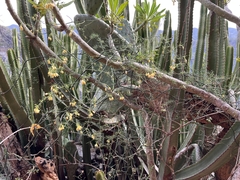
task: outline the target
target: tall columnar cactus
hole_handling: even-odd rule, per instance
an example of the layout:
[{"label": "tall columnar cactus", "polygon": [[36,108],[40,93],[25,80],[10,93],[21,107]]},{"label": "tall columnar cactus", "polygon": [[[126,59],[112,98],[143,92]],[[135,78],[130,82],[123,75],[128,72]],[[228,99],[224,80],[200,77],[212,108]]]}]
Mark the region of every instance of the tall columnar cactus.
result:
[{"label": "tall columnar cactus", "polygon": [[[167,108],[167,113],[166,120],[164,124],[165,130],[167,132],[175,132],[163,142],[162,155],[163,157],[160,161],[159,174],[158,179],[165,179],[171,175],[171,169],[174,168],[174,158],[178,145],[178,132],[175,130],[178,129],[183,116],[182,112],[183,110],[183,102],[185,91],[177,89],[170,90],[170,99],[169,97],[170,102]],[[188,62],[190,59],[190,49],[192,41],[192,30],[193,12],[193,8],[194,4],[193,1],[185,1],[181,0],[183,1],[179,1],[179,21],[178,26],[177,47],[177,56],[175,62],[176,68],[174,69],[173,76],[183,80],[186,78],[184,74],[188,68],[187,67]]]},{"label": "tall columnar cactus", "polygon": [[83,0],[85,9],[88,14],[91,15],[96,15],[99,11],[103,3],[103,0]]},{"label": "tall columnar cactus", "polygon": [[233,74],[234,76],[234,88],[236,88],[240,81],[240,27],[237,26],[238,37],[237,42],[237,52],[236,63]]},{"label": "tall columnar cactus", "polygon": [[[225,40],[226,39],[222,39],[227,36],[226,24],[224,19],[218,16],[213,12],[210,12],[209,15],[209,27],[208,34],[209,32],[208,45],[208,53],[207,62],[208,66],[207,66],[209,71],[211,71],[215,74],[220,76],[224,74],[225,60],[225,47],[226,49]],[[219,4],[220,8],[221,7],[225,6],[221,3],[223,1],[219,1],[217,0],[212,2],[216,3],[214,4]],[[218,28],[215,27],[222,27],[218,29]]]},{"label": "tall columnar cactus", "polygon": [[[22,99],[20,99],[17,89],[20,88],[18,85],[14,85],[14,82],[10,80],[10,76],[8,75],[7,70],[1,59],[0,64],[0,71],[2,79],[1,78],[0,89],[2,94],[1,95],[2,97],[0,98],[4,101],[0,103],[2,104],[6,104],[6,106],[11,113],[15,120],[16,124],[18,128],[22,128],[31,126],[31,120],[26,111],[23,107],[21,101],[22,103]],[[28,142],[28,131],[21,131],[20,134],[19,134],[22,145],[26,145]],[[15,81],[17,80],[16,78]]]},{"label": "tall columnar cactus", "polygon": [[163,32],[160,37],[160,42],[157,52],[156,50],[155,62],[156,66],[163,70],[167,71],[168,73],[170,70],[170,66],[173,64],[172,59],[172,36],[171,19],[171,15],[169,11],[166,11],[165,19],[164,23],[164,27]]},{"label": "tall columnar cactus", "polygon": [[[60,30],[65,28],[67,35],[59,34],[52,24],[51,19],[47,19],[48,46],[40,46],[41,50],[29,44],[36,41],[41,34],[38,30],[37,22],[27,18],[34,15],[33,11],[39,11],[26,1],[19,2],[19,7],[25,11],[28,17],[20,16],[24,21],[35,34],[35,39],[29,39],[22,36],[23,51],[22,58],[29,69],[20,77],[20,81],[13,86],[14,79],[20,72],[15,69],[21,67],[19,61],[13,61],[19,58],[16,41],[14,50],[9,50],[10,69],[13,74],[12,81],[6,73],[6,68],[1,64],[0,68],[4,81],[0,83],[0,89],[6,93],[2,96],[15,118],[18,126],[21,126],[23,122],[21,118],[25,118],[24,126],[29,127],[34,123],[47,122],[40,125],[52,135],[45,134],[46,139],[55,144],[54,155],[62,159],[64,150],[58,146],[65,147],[65,161],[72,164],[81,153],[75,156],[71,156],[77,149],[75,141],[81,140],[82,144],[83,162],[91,165],[91,147],[94,145],[110,155],[103,160],[106,165],[105,172],[96,171],[96,178],[105,179],[110,173],[116,175],[120,179],[134,179],[143,174],[153,179],[161,179],[198,179],[216,170],[236,154],[237,145],[236,141],[240,141],[239,123],[220,121],[225,128],[219,142],[211,149],[206,150],[204,137],[211,137],[213,124],[217,124],[221,119],[222,114],[228,120],[225,115],[231,111],[232,116],[237,118],[238,111],[234,111],[226,104],[216,97],[202,90],[195,96],[197,88],[182,81],[191,79],[187,76],[189,67],[192,36],[193,0],[187,1],[183,0],[179,1],[179,26],[174,36],[174,42],[170,43],[172,36],[170,12],[166,12],[166,16],[162,38],[157,46],[151,44],[152,39],[149,26],[145,27],[142,32],[148,35],[142,37],[147,43],[132,47],[135,43],[132,28],[126,20],[120,22],[110,22],[110,18],[105,22],[95,17],[101,5],[93,4],[97,8],[88,10],[83,0],[74,0],[80,14],[75,17],[76,27],[82,39],[60,21],[61,25]],[[208,53],[208,57],[213,56],[217,57],[217,68],[213,69],[216,75],[231,75],[232,49],[222,37],[226,33],[225,24],[219,17],[210,17],[209,30],[217,22],[219,37],[211,31],[208,38],[219,39],[215,42],[218,51],[227,50],[223,52]],[[203,28],[199,33],[199,40],[194,71],[202,71],[201,58],[205,58],[203,54],[205,33]],[[87,179],[93,179],[92,166],[84,166]],[[45,111],[43,122],[39,113],[33,113],[35,103],[42,108],[40,112]],[[203,27],[206,23],[206,9],[202,8],[201,23]],[[64,179],[61,160],[57,163],[60,179]],[[155,64],[150,63],[148,57],[145,52],[155,55]],[[19,99],[23,99],[30,107],[26,110],[22,108]],[[37,92],[24,92],[14,87],[33,89]],[[78,51],[76,43],[72,39],[79,43],[85,51]],[[172,73],[172,78],[163,73],[159,70],[165,70]],[[225,112],[220,114],[216,112],[216,106]],[[172,56],[172,45],[176,50],[176,55]],[[227,78],[225,81],[228,87],[232,82]],[[137,59],[145,59],[142,64],[135,61]],[[56,7],[51,6],[57,18]],[[68,174],[73,172],[67,166],[66,170]],[[179,135],[179,129],[181,133],[185,130],[189,133]],[[212,117],[206,120],[201,117],[208,116]],[[213,44],[207,44],[208,51]],[[127,161],[121,160],[125,157],[129,157]],[[209,109],[202,112],[206,105]],[[216,113],[218,122],[214,122]],[[34,135],[36,129],[30,129]],[[193,122],[186,124],[186,119]],[[200,152],[201,148],[208,153]],[[227,59],[227,65],[222,59]],[[183,153],[187,157],[182,159]],[[162,81],[172,86],[165,85]],[[85,1],[91,3],[97,1]],[[210,66],[214,62],[208,62]],[[26,111],[30,112],[28,117]],[[190,116],[188,113],[190,107]]]},{"label": "tall columnar cactus", "polygon": [[198,74],[199,73],[203,70],[202,69],[204,61],[204,55],[205,49],[204,51],[205,43],[206,32],[207,14],[207,8],[205,6],[201,5],[200,21],[199,23],[198,34],[198,38],[196,50],[194,62],[194,72]]}]

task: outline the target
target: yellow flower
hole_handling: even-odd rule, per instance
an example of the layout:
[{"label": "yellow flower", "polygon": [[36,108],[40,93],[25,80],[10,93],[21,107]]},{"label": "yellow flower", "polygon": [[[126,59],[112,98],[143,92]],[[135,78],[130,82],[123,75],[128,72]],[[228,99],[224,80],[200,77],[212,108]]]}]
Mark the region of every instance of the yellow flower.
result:
[{"label": "yellow flower", "polygon": [[52,65],[51,69],[54,70],[56,70],[58,68],[54,65]]},{"label": "yellow flower", "polygon": [[85,80],[81,80],[81,84],[84,85],[86,84],[86,81]]},{"label": "yellow flower", "polygon": [[81,131],[82,130],[82,126],[78,124],[77,123],[76,131]]},{"label": "yellow flower", "polygon": [[33,136],[34,136],[34,129],[37,129],[35,130],[42,128],[39,124],[32,124],[30,128],[30,131]]},{"label": "yellow flower", "polygon": [[64,49],[62,52],[62,54],[67,54],[67,51]]},{"label": "yellow flower", "polygon": [[154,77],[156,74],[156,72],[152,72],[154,73],[146,73],[146,76],[149,78],[154,78]]},{"label": "yellow flower", "polygon": [[36,9],[38,8],[36,4],[31,5]]},{"label": "yellow flower", "polygon": [[75,111],[74,110],[74,115],[79,116],[80,115],[79,112]]},{"label": "yellow flower", "polygon": [[66,119],[68,120],[72,120],[73,116],[73,114],[68,112],[65,114],[67,115]]},{"label": "yellow flower", "polygon": [[20,28],[20,31],[23,31],[23,26],[21,24],[19,28]]},{"label": "yellow flower", "polygon": [[173,71],[175,68],[175,66],[173,65],[169,67],[171,68],[170,69]]},{"label": "yellow flower", "polygon": [[45,6],[46,9],[53,9],[54,6],[56,6],[52,3],[46,3]]},{"label": "yellow flower", "polygon": [[50,64],[51,64],[51,62],[48,58],[47,63]]},{"label": "yellow flower", "polygon": [[39,107],[37,104],[34,109],[34,113],[37,114],[40,112]]},{"label": "yellow flower", "polygon": [[58,73],[49,71],[48,74],[49,77],[52,78],[58,77],[60,75]]},{"label": "yellow flower", "polygon": [[70,104],[73,108],[76,104],[76,101],[72,101],[71,103],[70,101]]},{"label": "yellow flower", "polygon": [[48,98],[49,101],[52,101],[53,99],[51,95],[49,95]]},{"label": "yellow flower", "polygon": [[109,96],[109,101],[113,101],[114,99],[115,98],[111,96],[110,98]]},{"label": "yellow flower", "polygon": [[90,118],[94,115],[93,114],[91,111],[88,115],[89,119]]},{"label": "yellow flower", "polygon": [[48,40],[51,41],[52,41],[52,39],[49,35]]},{"label": "yellow flower", "polygon": [[92,133],[91,137],[94,141],[95,137]]},{"label": "yellow flower", "polygon": [[73,32],[72,30],[71,30],[68,35],[71,37]]},{"label": "yellow flower", "polygon": [[63,57],[62,60],[63,60],[63,64],[66,64],[68,60],[66,57]]},{"label": "yellow flower", "polygon": [[52,85],[54,86],[51,86],[51,91],[53,91],[56,95],[58,93],[58,89],[56,85]]},{"label": "yellow flower", "polygon": [[118,99],[120,100],[124,100],[124,97],[122,96]]},{"label": "yellow flower", "polygon": [[58,128],[59,132],[60,131],[64,130],[64,126],[65,125],[61,124],[60,125]]},{"label": "yellow flower", "polygon": [[48,74],[49,77],[53,78],[54,77],[53,73],[49,71]]}]

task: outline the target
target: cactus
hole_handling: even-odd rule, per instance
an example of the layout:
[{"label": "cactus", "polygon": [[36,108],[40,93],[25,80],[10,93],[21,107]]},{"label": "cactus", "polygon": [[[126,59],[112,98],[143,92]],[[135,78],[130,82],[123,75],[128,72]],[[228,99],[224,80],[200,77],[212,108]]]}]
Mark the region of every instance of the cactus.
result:
[{"label": "cactus", "polygon": [[160,37],[160,44],[158,48],[158,51],[156,52],[155,61],[156,66],[168,72],[170,71],[171,61],[171,53],[172,45],[171,47],[172,41],[172,36],[171,19],[171,15],[169,11],[166,11],[165,19],[164,24],[164,28],[163,32]]},{"label": "cactus", "polygon": [[[99,52],[106,55],[106,53],[108,54],[111,48],[108,44],[108,35],[110,32],[110,26],[103,21],[94,17],[95,16],[91,16],[84,14],[79,14],[74,17],[74,21],[76,25],[78,31],[82,38],[92,47],[93,47]],[[125,52],[129,52],[131,44],[116,31],[114,30],[112,34],[112,39],[113,37],[114,44],[117,49],[122,49],[120,48],[124,49],[120,51],[120,53],[124,53],[126,48],[127,51]],[[95,45],[99,44],[97,43],[102,43],[101,47]]]},{"label": "cactus", "polygon": [[[35,138],[58,140],[54,148],[54,157],[64,158],[73,164],[75,159],[71,155],[76,149],[74,142],[80,134],[76,127],[79,122],[84,123],[82,136],[83,158],[84,163],[91,164],[91,146],[98,141],[99,145],[111,155],[104,160],[107,169],[97,171],[95,175],[96,179],[106,179],[110,171],[116,174],[118,179],[137,179],[142,173],[152,179],[156,179],[157,168],[154,164],[159,164],[158,179],[174,178],[173,173],[176,179],[198,179],[216,170],[230,159],[235,156],[237,147],[235,141],[239,141],[239,123],[228,122],[224,127],[227,131],[213,148],[207,150],[204,143],[204,137],[212,134],[214,126],[218,123],[214,122],[215,118],[209,114],[215,114],[218,107],[226,118],[228,113],[239,120],[238,111],[223,103],[219,103],[219,99],[204,91],[198,92],[199,98],[195,100],[196,87],[189,85],[191,73],[189,66],[191,51],[193,1],[179,1],[179,26],[174,35],[174,39],[172,43],[171,16],[167,10],[164,25],[164,29],[159,42],[154,42],[149,25],[135,33],[144,38],[142,45],[135,46],[135,42],[141,42],[139,37],[136,41],[130,23],[125,19],[119,24],[115,24],[109,20],[105,22],[94,16],[100,8],[104,12],[103,8],[99,4],[95,10],[91,9],[90,15],[85,13],[85,9],[89,12],[83,0],[75,1],[79,12],[84,14],[76,15],[74,20],[80,36],[93,48],[78,51],[78,45],[72,40],[78,36],[62,23],[62,27],[67,29],[65,35],[58,33],[51,25],[51,21],[47,22],[48,47],[40,49],[30,44],[37,39],[25,39],[25,35],[21,35],[23,54],[22,52],[23,63],[30,69],[25,70],[14,87],[13,83],[20,73],[18,69],[24,66],[17,60],[20,56],[15,34],[14,39],[14,49],[8,51],[10,68],[12,76],[8,75],[4,65],[0,64],[1,76],[4,80],[0,84],[1,91],[7,92],[2,95],[0,100],[4,102],[12,113],[17,125],[21,127],[22,123],[28,127],[33,123],[38,123],[51,134],[51,137],[47,135]],[[200,30],[194,69],[194,73],[213,71],[217,77],[225,75],[224,85],[227,89],[236,86],[231,75],[233,50],[224,38],[226,34],[226,25],[223,19],[213,15],[208,22],[210,32],[207,36],[208,43],[204,44],[205,33],[204,28]],[[36,35],[43,39],[35,20],[29,18],[37,12],[27,1],[20,1],[19,5],[21,18]],[[45,110],[43,124],[41,114],[33,113],[34,105],[40,103],[42,107],[41,111]],[[204,47],[208,50],[207,59],[209,70],[202,66],[203,52]],[[206,8],[202,7],[200,26],[206,25]],[[187,146],[192,147],[192,152],[183,154],[188,158],[176,158]],[[93,179],[92,166],[84,166],[88,179]],[[111,146],[102,140],[110,133],[114,134]],[[52,67],[59,67],[57,77],[49,77]],[[64,178],[60,159],[57,164],[60,179]],[[210,116],[214,120],[202,121],[200,116]],[[146,59],[146,64],[141,64],[135,61],[137,59]],[[212,25],[217,25],[218,32],[214,35]],[[173,77],[169,77],[159,70],[170,72]],[[187,110],[191,109],[194,117],[188,117]],[[24,92],[23,89],[32,87],[34,91]],[[89,134],[102,136],[95,139],[91,138]],[[67,173],[75,173],[73,169],[67,168]],[[200,112],[206,105],[209,111]],[[212,45],[216,47],[217,51],[211,52]],[[131,157],[125,162],[119,158]],[[194,121],[187,125],[185,119]],[[52,102],[46,101],[46,97],[52,98]],[[27,140],[27,133],[24,138],[20,136],[21,140]],[[27,17],[22,15],[23,11],[26,11]],[[89,49],[91,50],[91,56],[87,55]],[[171,65],[175,65],[175,69],[170,69]],[[216,62],[209,58],[216,57]],[[22,109],[21,104],[28,108]],[[159,81],[172,85],[171,87]],[[197,79],[203,83],[204,79]],[[68,144],[64,143],[68,137]],[[217,40],[211,43],[210,39]],[[103,55],[97,54],[94,49]],[[208,152],[204,154],[201,149]],[[58,11],[53,7],[53,12]],[[78,43],[83,47],[84,43]],[[62,69],[65,73],[59,73]],[[204,157],[199,156],[202,152]],[[175,53],[173,57],[172,48]],[[109,43],[113,39],[113,44]],[[151,59],[155,60],[151,64]],[[65,146],[65,151],[61,148]],[[190,163],[185,160],[190,159]],[[211,66],[215,63],[216,67]],[[120,173],[124,169],[124,173]]]},{"label": "cactus", "polygon": [[83,0],[74,0],[75,6],[77,10],[78,13],[81,14],[86,14],[86,10],[84,9],[84,5]]},{"label": "cactus", "polygon": [[103,0],[84,0],[84,5],[86,12],[90,15],[94,15],[98,13],[103,3]]},{"label": "cactus", "polygon": [[200,73],[202,69],[204,56],[204,51],[205,41],[206,31],[207,13],[207,8],[205,6],[201,5],[200,21],[199,23],[198,34],[198,38],[196,51],[194,63],[194,72],[196,73]]},{"label": "cactus", "polygon": [[[208,53],[207,61],[208,63],[208,70],[214,72],[212,73],[219,75],[220,77],[223,73],[224,74],[223,68],[225,67],[225,44],[224,40],[221,40],[222,38],[226,36],[226,29],[224,20],[213,12],[211,13],[210,11],[209,17],[210,15],[209,22],[209,26]],[[221,33],[220,30],[215,28],[216,27],[218,27],[221,26]],[[217,0],[213,2],[217,4],[218,1]]]},{"label": "cactus", "polygon": [[[2,59],[0,62],[0,72],[2,79],[1,78],[0,89],[2,94],[1,95],[4,101],[0,103],[6,103],[7,106],[15,120],[18,128],[25,127],[30,127],[31,125],[31,120],[27,114],[27,113],[21,104],[21,99],[20,99],[16,89],[14,89],[18,87],[15,87],[13,82],[11,81],[6,69],[4,65]],[[26,145],[28,143],[27,138],[28,140],[28,131],[22,131],[20,134],[20,138],[22,146]]]},{"label": "cactus", "polygon": [[[157,176],[161,179],[166,179],[171,173],[171,169],[174,168],[174,161],[168,161],[168,159],[173,159],[175,155],[178,144],[178,134],[175,130],[179,128],[180,121],[182,120],[182,116],[181,112],[183,111],[183,106],[182,102],[184,98],[184,94],[185,94],[184,90],[178,89],[174,89],[170,91],[169,98],[170,102],[167,108],[168,114],[167,119],[164,124],[165,130],[167,132],[175,132],[168,139],[163,142],[162,154],[164,158],[160,159],[159,175]],[[179,3],[179,22],[178,26],[177,49],[177,57],[175,61],[176,67],[174,70],[173,76],[184,81],[185,77],[184,73],[187,72],[187,66],[189,59],[191,43],[192,43],[192,28],[193,12],[193,8],[194,4],[190,1],[185,1],[181,0]]]}]

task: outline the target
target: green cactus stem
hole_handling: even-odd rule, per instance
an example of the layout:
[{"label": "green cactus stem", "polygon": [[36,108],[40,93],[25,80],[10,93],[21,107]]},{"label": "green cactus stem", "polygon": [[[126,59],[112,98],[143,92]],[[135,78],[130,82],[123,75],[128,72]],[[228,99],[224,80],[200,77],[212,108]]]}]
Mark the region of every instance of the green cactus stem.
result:
[{"label": "green cactus stem", "polygon": [[199,74],[202,68],[204,56],[205,38],[206,34],[206,30],[207,14],[207,8],[205,6],[201,5],[200,15],[200,19],[198,31],[198,39],[197,44],[195,57],[194,64],[194,72]]},{"label": "green cactus stem", "polygon": [[[99,52],[103,54],[107,55],[111,54],[111,47],[109,46],[108,39],[108,34],[109,34],[111,30],[110,26],[103,21],[93,16],[91,16],[84,14],[79,14],[74,17],[74,22],[76,26],[80,36],[92,47]],[[112,40],[113,38],[114,45],[119,52],[121,54],[125,52],[128,53],[133,49],[131,44],[122,36],[116,31],[114,30],[112,34]]]},{"label": "green cactus stem", "polygon": [[103,3],[103,0],[82,0],[84,1],[84,5],[86,6],[84,6],[86,11],[89,15],[96,15],[99,11]]}]

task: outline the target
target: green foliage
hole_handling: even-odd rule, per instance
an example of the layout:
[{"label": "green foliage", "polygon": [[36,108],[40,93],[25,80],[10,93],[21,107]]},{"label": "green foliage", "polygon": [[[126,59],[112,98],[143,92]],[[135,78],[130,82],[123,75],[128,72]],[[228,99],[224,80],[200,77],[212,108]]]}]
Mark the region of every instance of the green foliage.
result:
[{"label": "green foliage", "polygon": [[110,23],[115,24],[121,24],[121,22],[124,18],[123,13],[124,9],[127,7],[128,3],[128,1],[126,1],[121,4],[119,4],[119,0],[108,0],[108,3],[110,8],[110,12],[108,16],[109,16],[108,21],[109,19]]},{"label": "green foliage", "polygon": [[172,55],[171,57],[172,49],[172,36],[171,19],[171,15],[169,11],[166,11],[166,14],[164,24],[164,28],[163,32],[160,37],[160,43],[158,49],[157,53],[156,51],[155,61],[155,65],[159,68],[168,72],[170,72],[171,68],[170,70],[171,65],[173,68]]},{"label": "green foliage", "polygon": [[96,15],[99,11],[103,3],[103,0],[85,0],[83,1],[84,3],[84,8],[88,14],[92,15]]},{"label": "green foliage", "polygon": [[157,22],[162,18],[165,16],[162,13],[166,10],[164,9],[160,11],[157,10],[159,10],[160,4],[157,5],[155,1],[152,4],[152,6],[150,6],[150,3],[146,0],[140,5],[136,5],[135,8],[138,13],[139,11],[140,17],[140,19],[146,22],[152,23]]},{"label": "green foliage", "polygon": [[136,4],[135,8],[137,13],[138,13],[139,22],[141,22],[141,24],[137,27],[135,31],[137,31],[142,28],[146,26],[151,30],[149,31],[153,31],[153,29],[158,29],[160,19],[164,17],[166,15],[162,13],[164,13],[165,9],[163,9],[160,11],[159,12],[160,4],[157,5],[156,1],[153,1],[152,5],[150,7],[150,3],[146,0],[141,4]]},{"label": "green foliage", "polygon": [[35,3],[34,1],[30,0],[28,0],[29,4],[30,2],[34,8],[38,11],[39,11],[41,17],[45,16],[48,9],[52,8],[50,2],[52,1],[48,0],[40,0],[39,3]]},{"label": "green foliage", "polygon": [[206,31],[207,13],[207,8],[205,6],[201,5],[201,12],[199,25],[198,34],[198,39],[196,51],[194,63],[194,72],[196,73],[200,73],[202,70],[203,63],[204,57],[204,51],[205,43]]},{"label": "green foliage", "polygon": [[[42,42],[41,26],[35,26],[36,19],[30,18],[38,14],[45,16],[53,6],[48,0],[37,2],[29,0],[18,2],[19,14],[24,23],[35,33],[36,39],[28,40],[21,30],[21,52],[19,48],[16,32],[13,31],[14,49],[8,51],[9,73],[4,64],[0,62],[0,73],[3,80],[0,84],[1,96],[1,103],[8,107],[18,128],[29,127],[30,130],[19,135],[23,144],[29,148],[29,155],[42,152],[46,155],[52,155],[57,158],[57,166],[60,179],[64,178],[66,172],[69,177],[73,177],[79,164],[84,173],[82,176],[92,179],[109,179],[113,178],[124,179],[160,179],[174,178],[185,179],[198,179],[215,171],[229,160],[235,156],[239,137],[239,123],[233,124],[230,116],[199,96],[185,91],[188,84],[195,85],[215,94],[224,99],[226,88],[237,86],[232,76],[233,49],[224,38],[226,34],[226,26],[224,19],[214,16],[208,19],[209,34],[206,35],[205,28],[199,30],[197,50],[195,59],[194,72],[190,71],[189,62],[191,57],[193,6],[193,1],[179,0],[179,27],[172,38],[171,15],[169,11],[159,10],[161,5],[153,1],[152,5],[146,0],[135,5],[136,15],[135,20],[139,26],[134,31],[123,15],[127,8],[128,2],[108,0],[110,12],[105,12],[108,17],[98,16],[103,2],[75,0],[75,4],[80,14],[75,16],[74,22],[80,36],[92,49],[79,49],[78,45],[73,40],[76,35],[72,32],[65,34],[57,32],[49,21],[47,24],[47,45],[54,53],[45,52],[46,48],[34,46],[33,42],[37,39]],[[207,9],[202,7],[201,12],[200,27],[205,27],[207,20]],[[155,35],[160,21],[165,16],[164,29],[159,39]],[[213,132],[217,125],[223,126],[227,132],[220,137]],[[162,82],[159,76],[168,76],[159,72],[163,71],[173,76]],[[209,136],[214,139],[212,149],[207,146]],[[181,87],[175,87],[180,80],[188,82]],[[200,78],[202,71],[209,78]],[[100,53],[97,57],[92,55],[95,50]],[[101,162],[102,167],[92,163]],[[204,48],[208,50],[207,57],[204,53]],[[212,46],[216,47],[215,51],[211,52]],[[240,72],[236,68],[235,77]],[[51,145],[55,151],[47,149]],[[212,67],[213,63],[217,64],[217,68]],[[72,1],[61,6],[68,6]],[[208,44],[204,43],[207,36]],[[24,16],[23,12],[29,15]],[[218,33],[214,33],[216,28]]]}]

